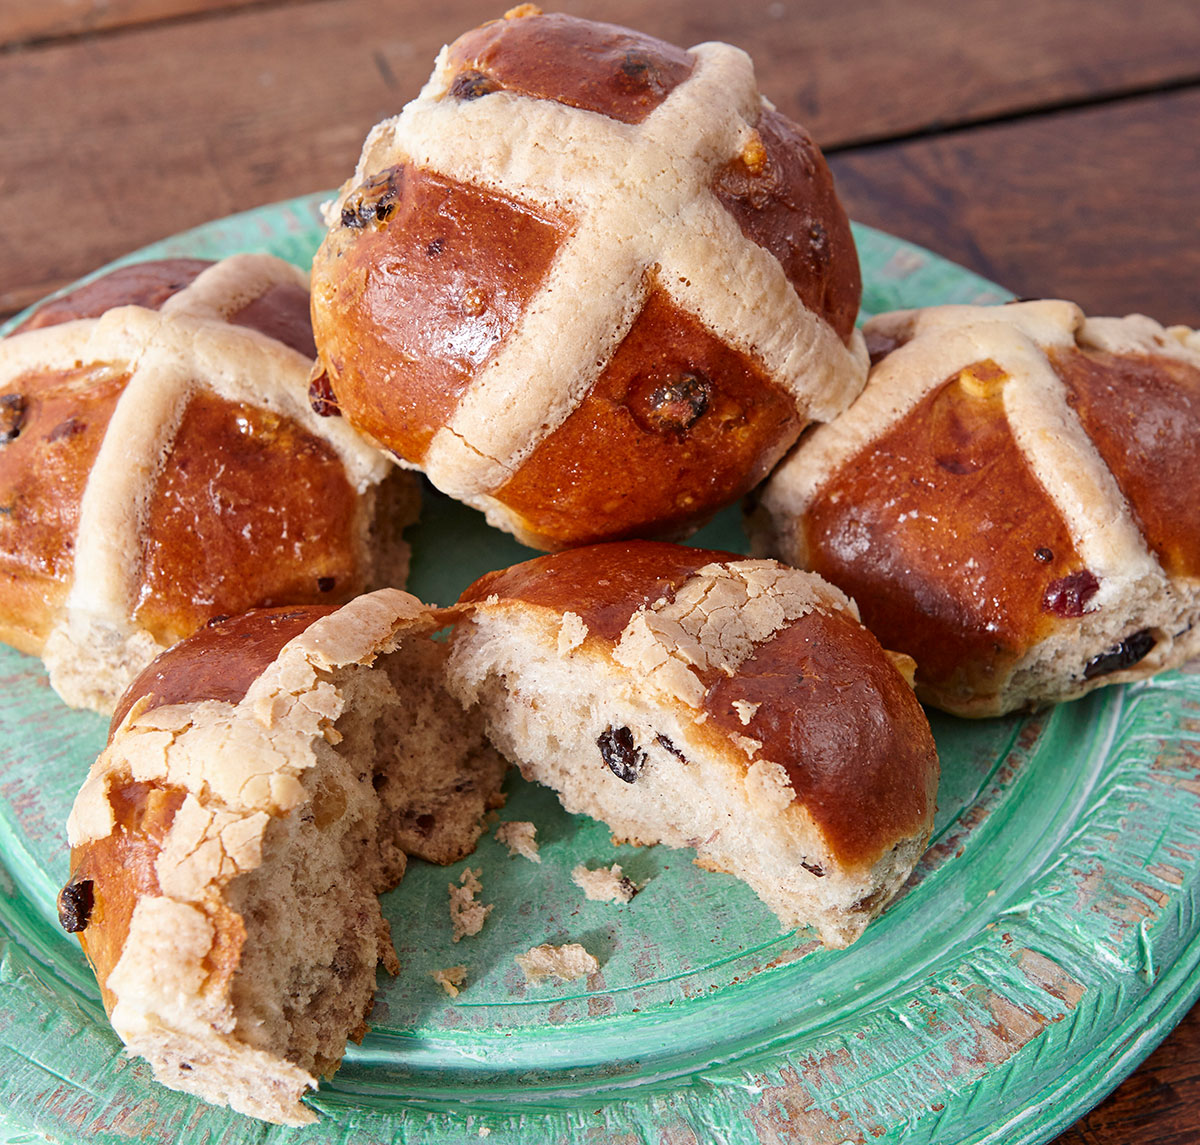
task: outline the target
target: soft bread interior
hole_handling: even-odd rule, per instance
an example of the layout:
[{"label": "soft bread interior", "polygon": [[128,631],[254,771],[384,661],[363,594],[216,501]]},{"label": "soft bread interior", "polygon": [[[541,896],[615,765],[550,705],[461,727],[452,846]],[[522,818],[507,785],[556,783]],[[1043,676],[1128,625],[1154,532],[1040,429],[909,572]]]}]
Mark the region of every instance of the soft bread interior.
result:
[{"label": "soft bread interior", "polygon": [[[261,864],[221,886],[217,879],[187,895],[144,897],[137,902],[123,951],[106,984],[114,999],[111,1021],[130,1051],[149,1060],[158,1082],[249,1115],[289,1125],[303,1125],[315,1119],[299,1098],[339,1064],[348,1036],[362,1037],[375,990],[377,961],[395,969],[395,956],[374,890],[384,870],[370,765],[356,763],[353,737],[344,752],[320,742],[315,763],[298,776],[306,797],[286,815],[270,819],[261,835]],[[223,805],[198,793],[202,813],[222,813]],[[390,871],[397,879],[403,871],[403,860]],[[231,823],[234,831],[253,816]]]},{"label": "soft bread interior", "polygon": [[403,586],[407,581],[410,565],[411,551],[402,534],[420,518],[422,501],[420,482],[412,472],[395,467],[377,484],[364,491],[364,515],[369,524],[363,532],[362,560],[368,589]]},{"label": "soft bread interior", "polygon": [[481,712],[463,710],[446,692],[445,667],[449,648],[442,641],[416,640],[381,663],[392,691],[404,700],[384,705],[374,727],[374,753],[378,762],[374,781],[385,825],[384,834],[406,854],[440,864],[454,863],[474,850],[487,811],[504,804],[499,788],[508,765],[485,737]]},{"label": "soft bread interior", "polygon": [[362,753],[362,740],[350,736],[337,748],[318,744],[319,763],[302,780],[310,798],[288,816],[271,821],[264,835],[262,866],[233,880],[225,894],[227,905],[240,916],[246,933],[239,966],[230,985],[236,1038],[251,1047],[278,1055],[314,1076],[331,1074],[341,1060],[347,1037],[361,1038],[375,991],[375,969],[378,961],[397,969],[388,929],[379,909],[377,890],[403,875],[404,856],[394,853],[377,813],[369,756]]},{"label": "soft bread interior", "polygon": [[[507,766],[483,739],[478,715],[465,714],[445,689],[441,673],[447,647],[419,634],[367,665],[350,665],[323,674],[343,700],[343,714],[312,745],[311,763],[297,774],[305,797],[285,815],[272,817],[261,834],[261,863],[223,884],[215,879],[186,905],[164,897],[139,902],[171,910],[188,925],[203,923],[196,964],[219,970],[160,996],[148,980],[168,972],[158,965],[180,957],[173,941],[164,944],[135,919],[123,953],[107,984],[116,997],[112,1020],[131,1051],[148,1058],[160,1082],[267,1120],[297,1125],[314,1119],[299,1098],[338,1067],[348,1038],[362,1039],[374,996],[377,961],[395,973],[398,964],[377,896],[400,881],[408,851],[451,862],[474,848]],[[225,809],[203,783],[193,795],[215,813]]]},{"label": "soft bread interior", "polygon": [[1134,682],[1180,666],[1200,651],[1200,589],[1194,584],[1167,583],[1157,576],[1131,579],[1116,604],[1087,614],[1070,625],[1058,625],[1047,638],[1037,643],[1015,664],[1011,674],[992,695],[965,698],[957,708],[939,704],[962,714],[987,716],[1077,699],[1101,686]]},{"label": "soft bread interior", "polygon": [[[480,704],[491,740],[530,779],[555,789],[568,812],[587,814],[606,823],[621,841],[695,848],[697,865],[730,873],[748,883],[789,929],[811,923],[827,946],[842,947],[853,941],[900,887],[923,848],[924,839],[907,840],[868,868],[849,869],[836,863],[822,835],[793,794],[782,768],[765,760],[753,764],[717,734],[707,733],[690,708],[651,697],[606,655],[581,649],[559,654],[557,624],[533,609],[479,609],[455,630],[448,680],[464,702]],[[632,750],[615,749],[636,766],[636,778],[627,783],[605,760],[601,742],[632,745]]]}]

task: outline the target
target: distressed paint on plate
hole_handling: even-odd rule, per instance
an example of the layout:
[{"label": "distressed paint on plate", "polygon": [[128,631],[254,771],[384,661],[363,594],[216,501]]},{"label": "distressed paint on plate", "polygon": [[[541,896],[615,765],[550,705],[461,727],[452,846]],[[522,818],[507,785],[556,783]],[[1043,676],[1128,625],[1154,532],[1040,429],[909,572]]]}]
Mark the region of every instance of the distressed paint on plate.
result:
[{"label": "distressed paint on plate", "polygon": [[[402,886],[383,900],[405,969],[394,981],[382,974],[373,1030],[311,1102],[325,1116],[306,1130],[272,1128],[157,1087],[143,1063],[126,1058],[104,1019],[96,987],[76,943],[55,925],[54,894],[66,875],[65,817],[79,782],[104,739],[105,720],[61,706],[37,662],[0,648],[0,1095],[5,1113],[0,1142],[54,1140],[202,1145],[464,1141],[687,1143],[1030,1143],[1046,1141],[1122,1078],[1156,1045],[1197,995],[1200,955],[1200,677],[1186,673],[1100,693],[1042,715],[973,722],[932,716],[944,769],[934,841],[899,901],[847,952],[824,952],[807,931],[781,935],[771,913],[738,881],[692,867],[688,852],[613,846],[602,825],[564,813],[550,794],[512,777],[502,818],[536,821],[542,863],[512,857],[490,834],[468,860],[445,869],[414,862]],[[530,555],[471,511],[430,490],[413,542],[413,592],[446,603],[479,574]],[[858,227],[867,312],[943,302],[1000,301],[1000,289],[899,239]],[[321,235],[314,196],[230,217],[129,257],[212,256],[262,248],[305,265]],[[582,941],[602,965],[587,982],[527,987],[512,955],[545,941]],[[468,867],[482,871],[483,900],[497,905],[480,935],[452,943],[446,889]],[[569,877],[576,863],[619,863],[643,889],[628,906],[588,902]],[[736,512],[726,512],[694,539],[698,545],[745,548]],[[435,968],[468,966],[463,993],[451,1000],[429,976]]]}]

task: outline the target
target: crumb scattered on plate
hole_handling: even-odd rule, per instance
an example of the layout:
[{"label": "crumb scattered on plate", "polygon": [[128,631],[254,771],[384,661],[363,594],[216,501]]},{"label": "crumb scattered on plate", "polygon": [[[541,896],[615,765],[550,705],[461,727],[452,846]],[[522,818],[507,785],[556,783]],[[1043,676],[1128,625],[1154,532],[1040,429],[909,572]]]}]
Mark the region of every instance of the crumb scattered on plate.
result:
[{"label": "crumb scattered on plate", "polygon": [[541,863],[541,858],[536,840],[536,826],[530,821],[507,821],[500,824],[495,831],[495,838],[507,847],[511,858],[520,855],[534,862]]},{"label": "crumb scattered on plate", "polygon": [[515,959],[530,984],[536,984],[554,976],[566,982],[586,977],[599,970],[599,961],[580,944],[572,943],[560,946],[545,944],[531,948],[524,954],[515,955]]},{"label": "crumb scattered on plate", "polygon": [[466,978],[467,968],[464,964],[443,969],[432,971],[431,976],[446,992],[450,997],[457,997]]},{"label": "crumb scattered on plate", "polygon": [[474,870],[466,868],[460,878],[460,885],[449,884],[449,907],[453,929],[453,941],[457,942],[463,937],[478,934],[495,904],[484,905],[475,901],[475,895],[482,891],[482,885],[479,880],[483,868]]},{"label": "crumb scattered on plate", "polygon": [[640,889],[631,879],[624,875],[620,864],[614,864],[610,867],[601,867],[593,870],[581,864],[572,869],[571,878],[582,889],[589,900],[628,903]]}]

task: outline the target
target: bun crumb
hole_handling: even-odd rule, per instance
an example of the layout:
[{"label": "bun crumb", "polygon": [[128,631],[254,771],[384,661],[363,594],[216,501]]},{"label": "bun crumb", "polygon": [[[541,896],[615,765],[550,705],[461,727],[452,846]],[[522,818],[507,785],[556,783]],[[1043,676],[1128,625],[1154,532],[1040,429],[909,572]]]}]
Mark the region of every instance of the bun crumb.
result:
[{"label": "bun crumb", "polygon": [[507,847],[510,857],[522,856],[536,863],[541,863],[541,858],[536,840],[536,826],[530,821],[508,821],[500,824],[495,832],[495,839]]},{"label": "bun crumb", "polygon": [[466,979],[467,968],[464,964],[433,971],[430,977],[441,986],[450,997],[457,997]]},{"label": "bun crumb", "polygon": [[466,868],[460,877],[460,885],[449,884],[449,907],[453,930],[453,941],[457,943],[463,936],[472,936],[480,932],[488,916],[494,908],[494,904],[483,905],[475,900],[475,895],[483,890],[479,877],[482,873],[482,868],[476,869]]},{"label": "bun crumb", "polygon": [[580,864],[573,869],[571,874],[573,882],[582,889],[589,900],[629,903],[641,888],[623,873],[620,864],[593,869]]},{"label": "bun crumb", "polygon": [[596,973],[599,969],[599,961],[577,942],[560,946],[545,944],[531,948],[524,954],[515,955],[515,960],[529,984],[535,985],[553,977],[565,981],[574,981]]}]

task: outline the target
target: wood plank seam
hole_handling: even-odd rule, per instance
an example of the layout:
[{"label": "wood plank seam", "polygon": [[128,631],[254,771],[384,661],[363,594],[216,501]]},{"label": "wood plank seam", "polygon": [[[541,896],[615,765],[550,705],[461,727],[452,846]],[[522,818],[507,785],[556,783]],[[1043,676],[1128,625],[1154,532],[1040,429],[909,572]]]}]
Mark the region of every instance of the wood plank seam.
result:
[{"label": "wood plank seam", "polygon": [[[11,35],[12,26],[0,9],[0,56],[10,53],[120,36],[126,33],[226,19],[237,14],[316,5],[329,0],[222,0],[217,0],[202,7],[159,16],[132,16],[90,26],[82,25],[68,31]],[[205,0],[193,0],[199,6]]]},{"label": "wood plank seam", "polygon": [[849,153],[862,154],[874,149],[939,138],[993,126],[1011,124],[1072,111],[1085,110],[1177,93],[1200,87],[1200,71],[1193,75],[1151,84],[1136,85],[1099,94],[1068,98],[995,114],[971,117],[904,132],[864,136],[835,144],[821,145],[826,156]]}]

